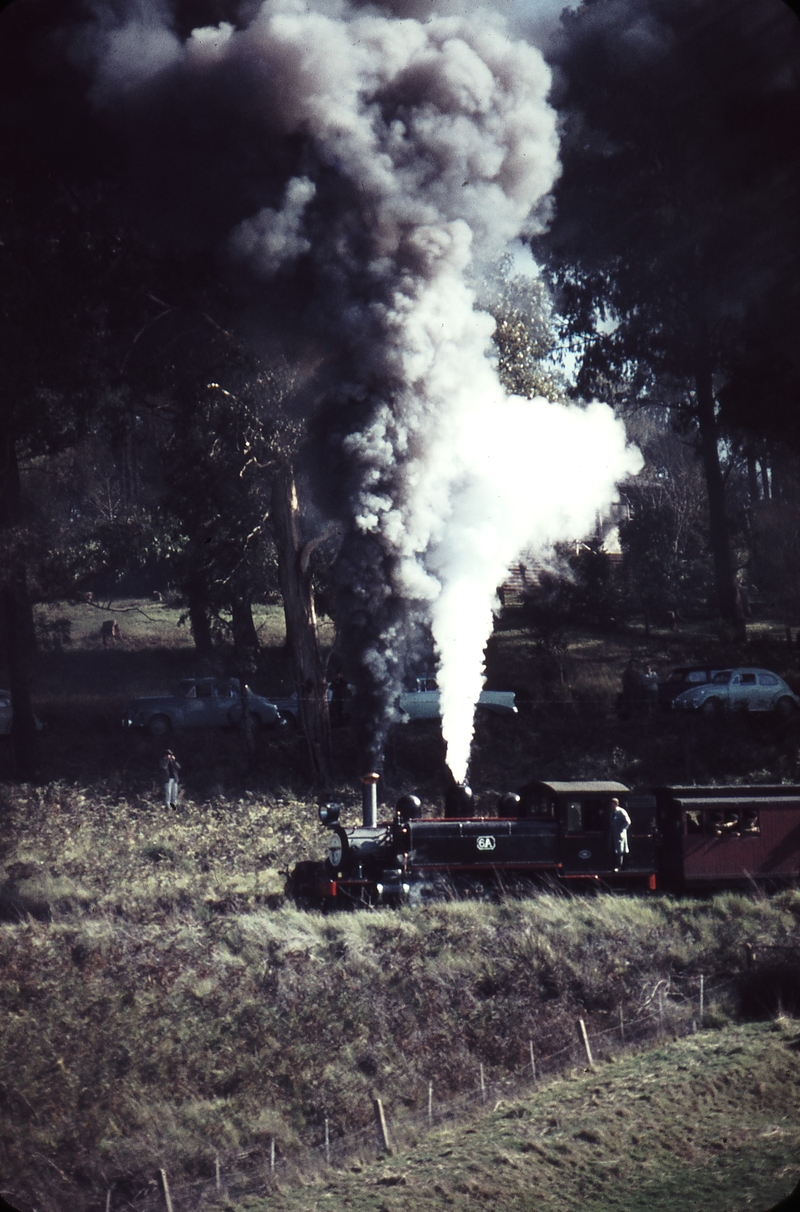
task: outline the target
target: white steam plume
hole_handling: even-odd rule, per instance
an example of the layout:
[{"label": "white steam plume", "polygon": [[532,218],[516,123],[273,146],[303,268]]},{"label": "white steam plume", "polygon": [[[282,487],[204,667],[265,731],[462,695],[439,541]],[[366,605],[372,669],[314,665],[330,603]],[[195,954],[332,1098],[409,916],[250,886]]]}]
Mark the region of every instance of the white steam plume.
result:
[{"label": "white steam plume", "polygon": [[350,570],[350,598],[358,624],[341,623],[381,710],[366,744],[372,760],[378,761],[414,623],[429,621],[437,650],[449,768],[459,782],[467,773],[475,704],[482,684],[482,654],[491,629],[496,587],[521,549],[583,534],[615,495],[615,483],[640,465],[608,408],[595,404],[585,409],[506,397],[491,360],[492,318],[478,308],[471,284],[510,242],[541,229],[548,194],[558,174],[556,115],[547,102],[550,74],[539,51],[509,34],[501,18],[487,11],[419,19],[349,6],[341,0],[266,0],[245,29],[200,30],[180,45],[165,28],[159,9],[139,3],[118,26],[116,41],[107,19],[95,28],[96,100],[116,103],[157,85],[163,98],[173,86],[247,108],[247,120],[271,153],[282,140],[296,149],[265,182],[263,201],[235,222],[226,239],[230,257],[268,278],[302,263],[308,297],[303,323],[326,336],[343,367],[334,429],[349,529],[342,566]]}]

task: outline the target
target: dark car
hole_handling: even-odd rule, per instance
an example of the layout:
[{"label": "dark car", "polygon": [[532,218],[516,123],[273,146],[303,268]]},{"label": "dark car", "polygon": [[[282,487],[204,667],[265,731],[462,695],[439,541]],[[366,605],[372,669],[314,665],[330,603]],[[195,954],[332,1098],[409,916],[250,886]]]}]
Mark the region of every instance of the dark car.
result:
[{"label": "dark car", "polygon": [[[243,706],[238,679],[190,678],[181,681],[174,694],[133,699],[127,707],[122,722],[125,727],[144,729],[154,736],[161,736],[175,730],[237,726],[243,722]],[[280,728],[286,723],[274,703],[248,690],[247,703],[249,715],[256,726]]]},{"label": "dark car", "polygon": [[660,709],[668,710],[672,708],[675,698],[679,695],[698,686],[704,685],[712,681],[716,674],[724,667],[718,666],[700,666],[678,667],[671,672],[667,679],[658,683],[658,696]]}]

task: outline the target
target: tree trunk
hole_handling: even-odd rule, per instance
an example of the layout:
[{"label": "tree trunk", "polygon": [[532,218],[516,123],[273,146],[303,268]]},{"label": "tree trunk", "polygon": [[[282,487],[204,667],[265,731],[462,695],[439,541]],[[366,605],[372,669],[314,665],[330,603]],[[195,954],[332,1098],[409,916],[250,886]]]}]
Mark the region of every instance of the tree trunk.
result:
[{"label": "tree trunk", "polygon": [[39,777],[39,744],[36,723],[30,699],[30,655],[31,615],[24,559],[16,549],[13,528],[20,520],[21,502],[20,482],[15,443],[13,436],[6,434],[0,446],[0,534],[4,539],[6,567],[2,576],[1,590],[6,654],[13,714],[12,730],[16,771],[19,779],[34,780]]},{"label": "tree trunk", "polygon": [[238,596],[231,601],[232,627],[235,652],[238,656],[242,653],[248,653],[248,659],[256,654],[259,648],[258,637],[254,623],[250,601]]},{"label": "tree trunk", "polygon": [[213,656],[213,643],[207,606],[196,585],[189,583],[185,588],[188,604],[188,610],[191,632],[199,657],[209,659]]},{"label": "tree trunk", "polygon": [[308,557],[309,549],[301,545],[298,522],[298,505],[294,477],[291,468],[284,468],[274,476],[272,492],[271,527],[277,550],[279,579],[284,605],[287,641],[291,654],[301,722],[308,744],[313,777],[324,787],[332,783],[332,764],[326,676],[320,650]]},{"label": "tree trunk", "polygon": [[737,639],[746,639],[746,624],[731,547],[724,483],[720,464],[711,368],[707,358],[703,360],[695,375],[699,428],[709,507],[710,540],[715,573],[715,579],[719,609],[722,617],[733,625]]}]

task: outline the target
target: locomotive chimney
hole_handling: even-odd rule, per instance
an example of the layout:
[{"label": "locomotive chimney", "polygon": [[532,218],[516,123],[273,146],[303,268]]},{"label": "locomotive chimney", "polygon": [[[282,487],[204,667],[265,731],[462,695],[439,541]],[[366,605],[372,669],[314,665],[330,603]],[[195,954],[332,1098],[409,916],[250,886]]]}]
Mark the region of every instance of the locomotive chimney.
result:
[{"label": "locomotive chimney", "polygon": [[467,818],[474,815],[474,799],[472,789],[465,783],[458,783],[450,786],[447,790],[445,796],[445,818]]},{"label": "locomotive chimney", "polygon": [[363,786],[362,795],[362,822],[365,827],[375,827],[377,823],[377,783],[381,775],[373,772],[362,775],[360,780]]}]

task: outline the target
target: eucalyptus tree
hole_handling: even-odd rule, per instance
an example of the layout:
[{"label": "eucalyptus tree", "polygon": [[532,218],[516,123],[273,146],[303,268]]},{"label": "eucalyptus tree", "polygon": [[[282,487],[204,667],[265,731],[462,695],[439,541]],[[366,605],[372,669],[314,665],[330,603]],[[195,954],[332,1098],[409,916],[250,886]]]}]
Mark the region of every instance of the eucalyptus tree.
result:
[{"label": "eucalyptus tree", "polygon": [[553,53],[560,83],[555,97],[563,115],[562,176],[555,193],[555,220],[537,253],[546,257],[557,287],[565,335],[579,356],[577,389],[630,408],[653,402],[673,408],[684,429],[695,429],[707,487],[710,541],[720,613],[742,634],[744,619],[733,558],[720,447],[719,393],[738,358],[738,345],[750,319],[798,272],[798,185],[796,128],[800,58],[800,27],[779,0],[587,0],[574,12],[564,14],[562,38]]}]

